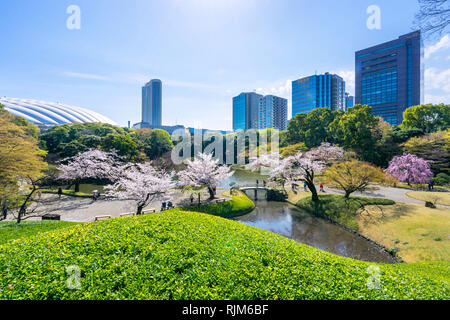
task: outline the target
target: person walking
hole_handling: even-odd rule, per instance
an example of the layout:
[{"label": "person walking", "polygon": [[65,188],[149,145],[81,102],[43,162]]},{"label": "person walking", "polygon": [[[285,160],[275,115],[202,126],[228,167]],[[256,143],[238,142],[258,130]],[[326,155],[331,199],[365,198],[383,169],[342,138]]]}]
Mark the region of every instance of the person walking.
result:
[{"label": "person walking", "polygon": [[59,199],[61,199],[62,193],[62,189],[60,186],[58,189],[57,195],[58,193]]},{"label": "person walking", "polygon": [[304,185],[304,190],[306,193],[307,189],[307,184],[305,180]]},{"label": "person walking", "polygon": [[325,192],[324,189],[322,182],[320,185],[320,192]]},{"label": "person walking", "polygon": [[194,199],[194,195],[191,193],[190,198],[190,202],[192,206]]},{"label": "person walking", "polygon": [[259,182],[258,178],[256,181],[256,186],[258,189]]},{"label": "person walking", "polygon": [[266,187],[266,182],[267,181],[263,180],[263,186]]}]

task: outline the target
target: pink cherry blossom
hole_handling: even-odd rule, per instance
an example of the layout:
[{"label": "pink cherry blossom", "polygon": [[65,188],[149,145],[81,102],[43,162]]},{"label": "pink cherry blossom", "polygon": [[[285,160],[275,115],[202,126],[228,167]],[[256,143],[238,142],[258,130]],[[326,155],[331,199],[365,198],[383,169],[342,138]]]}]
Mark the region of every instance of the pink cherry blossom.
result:
[{"label": "pink cherry blossom", "polygon": [[192,161],[188,160],[186,169],[178,173],[178,178],[180,186],[188,186],[200,188],[207,188],[212,198],[214,197],[213,187],[233,175],[233,173],[228,166],[218,164],[218,160],[212,160],[212,154],[207,154],[201,153]]},{"label": "pink cherry blossom", "polygon": [[172,180],[173,174],[165,172],[164,170],[158,170],[153,167],[150,162],[140,164],[127,164],[120,167],[119,173],[116,181],[114,184],[106,186],[107,196],[123,200],[131,200],[135,201],[137,208],[137,214],[141,214],[143,208],[154,201],[162,199],[164,195],[168,193],[170,188],[174,186],[174,182]]},{"label": "pink cherry blossom", "polygon": [[402,182],[418,184],[429,182],[433,175],[430,169],[430,165],[427,161],[412,154],[405,153],[403,156],[398,156],[393,158],[385,172]]}]

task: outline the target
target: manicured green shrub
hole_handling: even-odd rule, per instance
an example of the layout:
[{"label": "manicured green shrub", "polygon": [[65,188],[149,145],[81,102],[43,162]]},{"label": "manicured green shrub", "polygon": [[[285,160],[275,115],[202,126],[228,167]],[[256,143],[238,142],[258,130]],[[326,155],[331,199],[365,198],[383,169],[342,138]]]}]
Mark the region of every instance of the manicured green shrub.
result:
[{"label": "manicured green shrub", "polygon": [[58,229],[76,225],[77,223],[73,222],[61,221],[29,221],[25,220],[19,224],[15,221],[6,221],[0,222],[0,245],[5,243],[11,240],[29,236],[34,235],[38,233],[52,231]]},{"label": "manicured green shrub", "polygon": [[206,213],[226,218],[232,218],[236,217],[241,216],[248,213],[253,210],[255,206],[252,200],[251,200],[244,194],[237,196],[233,196],[231,200],[222,203],[206,205],[207,206],[185,208],[188,210]]},{"label": "manicured green shrub", "polygon": [[[214,216],[176,209],[149,215],[114,219],[93,223],[80,224],[76,226],[30,237],[0,246],[0,299],[269,299],[450,299],[448,263],[437,263],[430,265],[415,264],[411,266],[400,264],[377,264],[380,268],[381,290],[372,290],[367,287],[367,281],[371,274],[366,270],[374,264],[337,256],[296,242],[273,233]],[[80,269],[81,289],[69,289],[65,283],[71,275],[66,269],[71,266]]]},{"label": "manicured green shrub", "polygon": [[435,185],[441,186],[445,186],[450,185],[450,175],[449,175],[445,173],[438,173],[432,180]]},{"label": "manicured green shrub", "polygon": [[296,206],[314,215],[332,220],[348,227],[356,231],[358,230],[358,225],[355,220],[355,216],[358,210],[368,205],[392,205],[396,203],[392,200],[380,198],[352,197],[347,199],[343,196],[339,195],[319,195],[319,202],[315,202],[309,197],[301,199],[297,202]]}]

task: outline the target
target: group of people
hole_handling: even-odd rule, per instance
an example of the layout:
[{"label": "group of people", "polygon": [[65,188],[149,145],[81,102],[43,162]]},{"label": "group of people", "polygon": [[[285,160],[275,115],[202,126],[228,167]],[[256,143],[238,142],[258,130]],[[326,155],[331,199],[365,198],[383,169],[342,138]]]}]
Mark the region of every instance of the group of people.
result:
[{"label": "group of people", "polygon": [[166,202],[162,202],[161,211],[172,209],[174,208],[174,206],[172,202],[173,201],[170,201]]},{"label": "group of people", "polygon": [[[259,180],[256,180],[256,186],[258,189],[259,184]],[[266,187],[266,183],[267,184],[265,180],[263,180],[263,187]]]},{"label": "group of people", "polygon": [[96,189],[94,192],[93,190],[93,200],[96,201],[100,198],[101,195],[100,192],[99,193]]}]

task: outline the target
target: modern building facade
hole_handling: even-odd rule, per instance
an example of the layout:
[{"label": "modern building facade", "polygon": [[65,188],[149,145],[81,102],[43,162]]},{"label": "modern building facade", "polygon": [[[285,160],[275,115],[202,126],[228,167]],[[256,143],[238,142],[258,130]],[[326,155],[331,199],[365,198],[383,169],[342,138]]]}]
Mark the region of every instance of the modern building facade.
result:
[{"label": "modern building facade", "polygon": [[25,118],[26,120],[43,128],[58,125],[70,123],[81,123],[98,122],[116,125],[116,123],[110,119],[96,112],[79,107],[59,103],[47,102],[29,99],[24,99],[0,97],[0,104],[10,113],[17,116]]},{"label": "modern building facade", "polygon": [[287,99],[271,95],[267,95],[260,99],[258,116],[259,118],[259,123],[258,128],[261,129],[271,128],[281,130],[287,130],[287,106],[288,102]]},{"label": "modern building facade", "polygon": [[248,93],[243,93],[233,98],[233,131],[239,130],[258,129],[259,124],[259,120],[258,116],[260,99],[264,96],[253,92],[246,92]]},{"label": "modern building facade", "polygon": [[299,79],[292,82],[292,118],[298,113],[307,113],[317,108],[324,107],[328,107],[334,110],[344,110],[345,106],[345,81],[339,76],[334,74],[327,73],[320,75],[315,75]]},{"label": "modern building facade", "polygon": [[153,79],[145,85],[142,89],[142,122],[150,124],[152,126],[162,126],[162,84],[161,80],[157,79]]},{"label": "modern building facade", "polygon": [[352,96],[348,93],[345,93],[345,111],[349,110],[347,109],[354,106],[354,96]]},{"label": "modern building facade", "polygon": [[421,34],[419,30],[411,33],[401,36],[396,40],[391,41],[358,51],[355,54],[356,88],[355,93],[355,103],[372,106],[373,115],[382,117],[386,121],[391,124],[400,124],[403,119],[403,111],[409,107],[421,104],[423,100],[424,69],[423,64],[423,48]]}]

